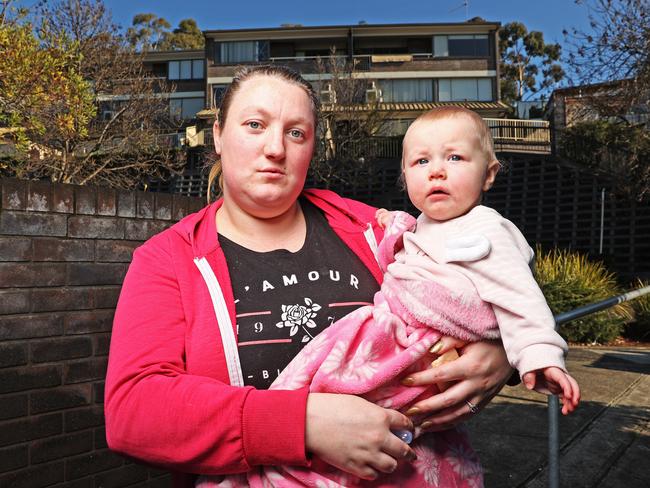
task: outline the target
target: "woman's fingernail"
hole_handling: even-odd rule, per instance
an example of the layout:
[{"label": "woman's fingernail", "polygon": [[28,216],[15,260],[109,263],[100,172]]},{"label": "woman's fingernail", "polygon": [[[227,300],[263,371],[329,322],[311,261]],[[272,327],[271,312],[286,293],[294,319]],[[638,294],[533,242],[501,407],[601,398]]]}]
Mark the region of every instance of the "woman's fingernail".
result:
[{"label": "woman's fingernail", "polygon": [[429,352],[433,354],[437,354],[442,348],[443,347],[443,343],[442,341],[438,341],[437,343],[432,346],[429,350]]},{"label": "woman's fingernail", "polygon": [[400,383],[405,386],[411,386],[413,385],[415,381],[414,378],[409,376],[410,377],[403,378]]},{"label": "woman's fingernail", "polygon": [[424,421],[420,426],[421,429],[426,429],[432,426],[434,424],[430,421]]},{"label": "woman's fingernail", "polygon": [[417,415],[422,412],[421,411],[420,409],[416,407],[413,407],[408,410],[405,413],[406,416],[412,416]]}]

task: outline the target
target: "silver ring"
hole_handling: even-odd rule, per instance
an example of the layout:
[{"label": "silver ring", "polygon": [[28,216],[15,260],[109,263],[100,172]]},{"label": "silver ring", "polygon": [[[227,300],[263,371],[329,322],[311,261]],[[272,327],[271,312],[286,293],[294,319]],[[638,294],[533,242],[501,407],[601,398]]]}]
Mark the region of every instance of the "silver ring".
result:
[{"label": "silver ring", "polygon": [[476,414],[479,410],[478,406],[474,404],[467,400],[465,402],[469,409],[471,414]]}]

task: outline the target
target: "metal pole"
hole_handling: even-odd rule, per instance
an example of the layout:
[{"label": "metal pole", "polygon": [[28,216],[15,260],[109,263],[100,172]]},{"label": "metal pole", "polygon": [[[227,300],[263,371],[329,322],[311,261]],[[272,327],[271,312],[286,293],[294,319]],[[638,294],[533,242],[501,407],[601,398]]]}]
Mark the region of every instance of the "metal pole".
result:
[{"label": "metal pole", "polygon": [[559,488],[560,484],[559,473],[560,475],[559,464],[559,448],[560,444],[559,433],[559,401],[557,395],[550,395],[548,398],[548,411],[549,433],[549,439],[548,446],[549,450],[548,477],[548,484],[549,488]]},{"label": "metal pole", "polygon": [[[549,424],[548,445],[549,458],[548,465],[548,484],[549,488],[559,488],[560,477],[559,454],[559,398],[555,395],[550,395],[547,400],[548,406],[548,420]],[[631,300],[650,293],[650,285],[642,288],[635,290],[569,311],[555,316],[556,328],[562,324],[576,319],[611,307],[626,301]]]}]

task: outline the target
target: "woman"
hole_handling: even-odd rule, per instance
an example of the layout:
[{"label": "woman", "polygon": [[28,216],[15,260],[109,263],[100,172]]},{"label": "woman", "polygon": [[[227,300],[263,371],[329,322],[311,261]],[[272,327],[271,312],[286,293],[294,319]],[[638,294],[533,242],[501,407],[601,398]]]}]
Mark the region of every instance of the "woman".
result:
[{"label": "woman", "polygon": [[[397,462],[415,457],[413,451],[390,431],[413,428],[410,418],[351,395],[309,393],[306,388],[292,391],[264,390],[299,349],[325,327],[360,304],[370,303],[382,277],[370,246],[381,236],[374,219],[375,209],[322,190],[302,191],[314,147],[319,105],[311,86],[288,68],[263,66],[239,71],[225,95],[214,128],[215,148],[221,159],[210,173],[222,183],[223,198],[147,241],[134,254],[116,310],[106,384],[106,427],[108,444],[114,450],[175,471],[175,486],[192,486],[192,476],[177,473],[228,474],[245,472],[255,465],[308,465],[312,454],[349,473],[369,480],[394,470]],[[418,417],[429,430],[442,430],[463,420],[487,403],[512,373],[500,343],[480,342],[466,347],[457,361],[410,376],[413,385],[458,381],[445,392],[419,403]],[[454,345],[443,341],[431,352],[441,352]]]}]

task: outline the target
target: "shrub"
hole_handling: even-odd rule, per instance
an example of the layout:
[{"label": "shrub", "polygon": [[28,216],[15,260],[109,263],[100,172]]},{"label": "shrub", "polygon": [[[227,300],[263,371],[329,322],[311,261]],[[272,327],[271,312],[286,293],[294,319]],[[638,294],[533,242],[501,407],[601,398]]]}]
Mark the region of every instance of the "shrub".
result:
[{"label": "shrub", "polygon": [[[624,334],[628,338],[641,341],[650,341],[650,294],[647,294],[629,301],[634,311],[634,321],[627,325]],[[630,285],[630,290],[635,290],[650,285],[650,281],[642,281],[640,279]]]},{"label": "shrub", "polygon": [[[544,254],[538,246],[535,268],[536,278],[554,314],[558,314],[614,296],[620,293],[614,274],[608,271],[602,262],[588,260],[586,256],[573,252],[555,249]],[[620,335],[626,322],[632,318],[632,308],[627,302],[613,307],[566,323],[560,326],[559,332],[568,341],[582,343],[605,343],[613,340]]]}]

